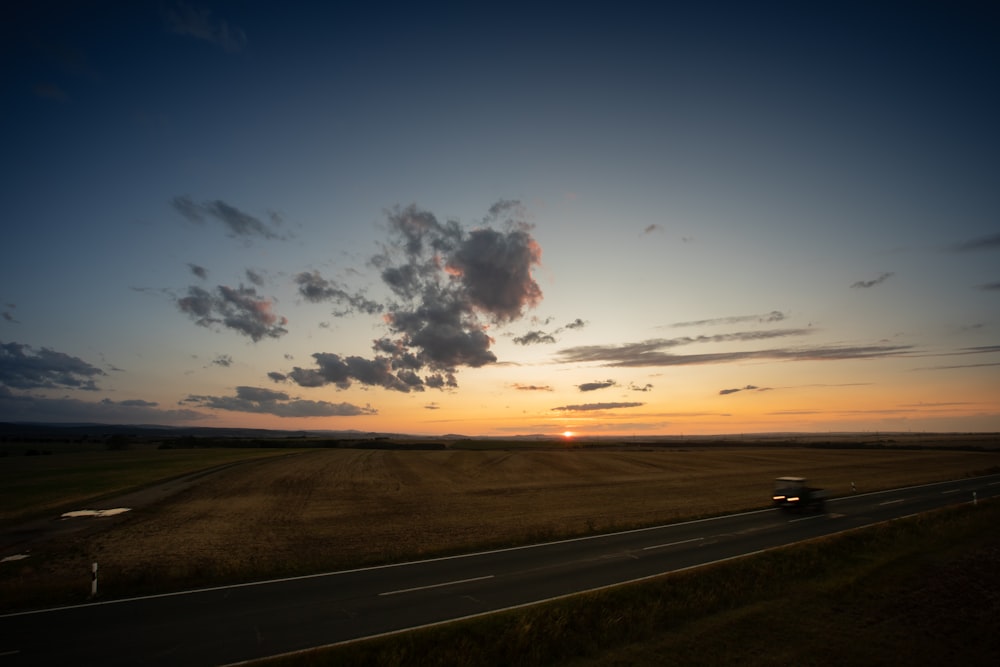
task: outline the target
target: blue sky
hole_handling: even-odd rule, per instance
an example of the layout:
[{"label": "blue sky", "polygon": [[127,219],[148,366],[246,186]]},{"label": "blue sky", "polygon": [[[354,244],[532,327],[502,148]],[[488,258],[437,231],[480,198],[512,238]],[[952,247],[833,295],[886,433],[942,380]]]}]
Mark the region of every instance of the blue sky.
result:
[{"label": "blue sky", "polygon": [[998,19],[985,3],[689,3],[651,10],[646,3],[473,6],[440,4],[341,8],[304,3],[44,2],[3,10],[3,196],[6,219],[0,280],[0,420],[85,421],[482,434],[574,432],[600,434],[863,430],[1000,430],[1000,167]]}]

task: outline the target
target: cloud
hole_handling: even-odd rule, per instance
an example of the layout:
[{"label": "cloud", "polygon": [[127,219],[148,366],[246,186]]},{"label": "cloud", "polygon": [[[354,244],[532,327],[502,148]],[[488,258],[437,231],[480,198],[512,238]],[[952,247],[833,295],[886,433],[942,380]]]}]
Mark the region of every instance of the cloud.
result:
[{"label": "cloud", "polygon": [[263,287],[265,282],[263,274],[259,272],[252,269],[246,269],[245,274],[249,282],[259,287]]},{"label": "cloud", "polygon": [[512,385],[515,390],[522,391],[553,391],[552,387],[548,385],[527,385],[516,383]]},{"label": "cloud", "polygon": [[1000,282],[993,282],[995,283],[990,283],[979,285],[978,288],[982,290],[991,291],[995,291],[1000,290]]},{"label": "cloud", "polygon": [[383,311],[384,306],[359,294],[350,294],[340,286],[322,277],[318,271],[298,273],[293,279],[298,286],[299,294],[308,301],[315,303],[327,301],[346,306],[343,310],[332,312],[336,316],[341,316],[356,312],[368,314],[376,314]]},{"label": "cloud", "polygon": [[970,240],[952,246],[955,251],[962,252],[1000,249],[1000,233],[991,235]]},{"label": "cloud", "polygon": [[644,228],[642,235],[648,235],[655,232],[662,231],[662,227],[658,224],[651,224]]},{"label": "cloud", "polygon": [[[666,351],[676,346],[702,342],[720,342],[750,340],[772,336],[795,335],[797,330],[782,330],[773,332],[756,332],[674,339],[656,339],[621,345],[596,345],[567,348],[557,352],[557,361],[564,363],[592,362],[614,367],[650,367],[729,363],[748,360],[769,359],[785,361],[831,361],[851,359],[881,358],[909,354],[913,348],[907,345],[832,346],[768,349],[761,350],[680,355]],[[751,334],[763,334],[756,337]]]},{"label": "cloud", "polygon": [[641,402],[611,402],[607,403],[596,403],[569,405],[552,408],[555,411],[596,411],[623,408],[639,407],[645,404]]},{"label": "cloud", "polygon": [[616,386],[616,381],[610,380],[596,382],[584,383],[577,386],[580,392],[586,392],[609,388]]},{"label": "cloud", "polygon": [[205,408],[240,412],[270,414],[280,417],[318,417],[374,415],[378,411],[368,406],[362,407],[347,403],[336,404],[325,401],[304,400],[290,397],[287,393],[263,388],[247,386],[237,386],[235,396],[221,396],[191,395],[180,401],[181,405],[187,403]]},{"label": "cloud", "polygon": [[522,336],[515,337],[512,339],[514,343],[521,345],[529,345],[545,343],[551,344],[557,342],[557,339],[551,334],[546,333],[542,331],[530,331]]},{"label": "cloud", "polygon": [[[345,390],[354,382],[405,392],[430,388],[457,387],[455,374],[460,366],[479,367],[498,361],[490,348],[494,340],[485,332],[490,325],[504,325],[521,317],[525,309],[536,306],[543,296],[531,270],[541,262],[541,250],[531,234],[531,226],[521,219],[521,205],[514,201],[501,201],[491,207],[480,228],[468,232],[455,220],[440,222],[434,215],[413,205],[386,211],[389,237],[381,252],[370,261],[393,296],[383,317],[389,332],[372,345],[376,355],[372,360],[320,351],[312,355],[318,366],[311,369],[295,368],[286,376],[301,386],[322,386],[329,383]],[[301,295],[310,300],[340,299],[355,308],[359,304],[315,271],[297,276]]]},{"label": "cloud", "polygon": [[67,388],[87,390],[98,390],[94,377],[106,375],[104,371],[78,358],[43,347],[36,352],[28,345],[13,342],[0,344],[0,386],[19,389],[58,388]]},{"label": "cloud", "polygon": [[271,312],[272,301],[259,297],[255,288],[241,285],[237,288],[219,285],[213,293],[197,286],[188,287],[187,296],[176,299],[177,307],[200,326],[210,327],[218,325],[231,329],[257,342],[263,338],[278,338],[286,333],[287,319]]},{"label": "cloud", "polygon": [[258,237],[270,240],[284,240],[289,237],[281,234],[276,230],[284,223],[276,212],[268,212],[269,222],[265,222],[232,206],[221,200],[208,201],[200,204],[194,202],[189,196],[176,196],[169,202],[174,210],[191,222],[203,225],[207,219],[213,219],[223,224],[230,237],[254,238]]},{"label": "cloud", "polygon": [[195,276],[203,280],[207,278],[208,274],[207,269],[201,266],[192,263],[188,263],[187,265]]},{"label": "cloud", "polygon": [[67,398],[53,399],[29,395],[16,395],[0,385],[0,421],[76,422],[182,424],[208,418],[206,414],[187,409],[166,410],[159,408],[157,403],[138,399],[130,399],[117,402],[107,398],[96,402]]},{"label": "cloud", "polygon": [[229,367],[232,365],[233,361],[232,357],[227,354],[221,354],[216,357],[211,363],[222,367]]},{"label": "cloud", "polygon": [[743,391],[763,391],[765,390],[753,385],[748,385],[739,388],[723,389],[719,391],[719,395],[728,395],[736,393]]},{"label": "cloud", "polygon": [[876,279],[865,281],[858,281],[849,286],[852,288],[870,288],[884,282],[895,274],[892,272],[883,272]]},{"label": "cloud", "polygon": [[4,320],[16,324],[21,323],[8,311],[4,311],[0,316],[2,316]]},{"label": "cloud", "polygon": [[226,20],[215,20],[212,16],[211,10],[201,7],[195,7],[183,2],[179,2],[166,12],[166,20],[168,29],[176,34],[188,36],[214,44],[231,53],[241,52],[247,45],[247,36],[241,27],[231,26]]},{"label": "cloud", "polygon": [[514,343],[522,345],[543,344],[551,344],[557,342],[556,335],[560,334],[567,330],[582,328],[587,325],[582,319],[578,318],[571,322],[558,328],[553,332],[549,333],[539,330],[530,331],[522,336],[517,336],[512,339]]},{"label": "cloud", "polygon": [[647,392],[651,391],[654,387],[653,385],[648,383],[646,385],[640,386],[633,383],[629,384],[629,390],[640,392]]},{"label": "cloud", "polygon": [[787,315],[779,311],[772,311],[768,313],[755,315],[732,316],[700,320],[672,323],[671,327],[709,326],[716,325],[727,325],[738,324],[748,322],[771,323],[782,321],[787,319]]}]

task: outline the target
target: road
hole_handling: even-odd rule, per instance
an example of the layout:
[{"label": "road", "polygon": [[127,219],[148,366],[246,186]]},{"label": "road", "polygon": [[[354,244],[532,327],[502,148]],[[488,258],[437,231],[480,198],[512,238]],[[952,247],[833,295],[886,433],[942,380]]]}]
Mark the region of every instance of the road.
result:
[{"label": "road", "polygon": [[481,614],[684,569],[963,502],[988,499],[1000,493],[1000,474],[975,478],[829,500],[826,514],[790,514],[771,509],[605,535],[445,558],[287,579],[0,616],[0,666],[84,664],[119,665],[220,665],[249,660]]}]

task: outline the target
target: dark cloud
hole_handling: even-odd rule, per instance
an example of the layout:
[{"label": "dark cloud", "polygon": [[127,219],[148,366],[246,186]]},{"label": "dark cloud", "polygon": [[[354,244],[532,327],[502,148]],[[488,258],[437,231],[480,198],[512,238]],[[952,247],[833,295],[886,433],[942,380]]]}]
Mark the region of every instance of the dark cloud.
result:
[{"label": "dark cloud", "polygon": [[858,281],[849,286],[852,288],[871,288],[884,282],[889,278],[895,274],[891,272],[882,272],[877,278],[866,281]]},{"label": "dark cloud", "polygon": [[796,361],[830,361],[852,359],[881,358],[908,354],[913,350],[912,346],[904,345],[841,346],[835,345],[819,347],[785,348],[745,351],[679,355],[666,351],[676,346],[694,343],[745,341],[777,336],[798,335],[809,330],[781,330],[768,332],[754,332],[673,339],[654,339],[632,344],[600,346],[584,346],[562,349],[557,354],[557,361],[564,363],[592,362],[615,367],[647,367],[729,363],[748,360],[765,359]]},{"label": "dark cloud", "polygon": [[116,402],[106,398],[96,402],[67,398],[53,399],[35,396],[14,394],[0,385],[0,421],[76,422],[129,423],[182,424],[207,418],[206,414],[187,409],[163,410],[156,403],[137,399],[132,399]]},{"label": "dark cloud", "polygon": [[331,302],[344,306],[343,310],[332,312],[336,316],[341,316],[356,312],[368,314],[376,314],[383,311],[384,306],[359,294],[350,294],[340,286],[322,277],[318,271],[298,273],[294,278],[300,295],[308,301],[315,303],[324,302]]},{"label": "dark cloud", "polygon": [[966,241],[953,246],[954,251],[963,252],[982,250],[989,250],[1000,249],[1000,233]]},{"label": "dark cloud", "polygon": [[223,367],[229,367],[232,365],[233,361],[232,357],[227,354],[218,355],[211,363]]},{"label": "dark cloud", "polygon": [[768,313],[756,315],[732,316],[692,321],[672,323],[671,327],[709,326],[718,325],[729,325],[749,322],[770,323],[778,322],[787,319],[787,315],[779,311],[772,311]]},{"label": "dark cloud", "polygon": [[118,402],[113,401],[110,399],[106,398],[101,401],[102,404],[111,405],[117,405],[125,407],[158,407],[158,402],[152,402],[141,399],[129,399]]},{"label": "dark cloud", "polygon": [[647,235],[658,231],[662,231],[662,227],[658,224],[651,224],[644,228],[642,235]]},{"label": "dark cloud", "polygon": [[188,263],[187,265],[195,276],[203,280],[207,278],[208,274],[207,269],[201,266],[192,263]]},{"label": "dark cloud", "polygon": [[[531,235],[531,226],[521,220],[521,208],[517,202],[502,201],[492,206],[481,227],[467,233],[457,221],[440,222],[434,215],[413,205],[387,211],[388,241],[371,261],[395,299],[386,306],[385,321],[389,334],[374,343],[375,358],[344,357],[331,353],[315,353],[316,369],[295,368],[286,375],[301,386],[335,385],[346,389],[353,381],[400,391],[407,391],[458,386],[454,376],[460,366],[478,367],[498,361],[490,348],[494,340],[486,333],[488,324],[502,325],[513,321],[540,301],[542,294],[530,271],[541,262],[541,250]],[[310,301],[337,300],[357,309],[360,303],[315,272],[301,274],[296,278],[301,294]]]},{"label": "dark cloud", "polygon": [[760,390],[760,388],[756,386],[752,385],[748,385],[739,388],[723,389],[719,391],[719,395],[728,395],[736,393],[743,391],[749,391]]},{"label": "dark cloud", "polygon": [[293,398],[286,393],[263,388],[247,386],[237,386],[235,396],[220,396],[190,395],[179,403],[194,405],[205,408],[241,412],[271,414],[280,417],[316,417],[374,415],[378,412],[369,406],[362,407],[347,403],[334,403]]},{"label": "dark cloud", "polygon": [[995,291],[1000,290],[1000,282],[996,282],[992,283],[989,283],[978,286],[981,290],[991,291]]},{"label": "dark cloud", "polygon": [[230,25],[226,20],[213,18],[211,10],[203,7],[192,6],[184,2],[179,2],[165,12],[165,16],[167,27],[172,33],[192,37],[213,44],[231,53],[241,52],[247,46],[247,36],[243,29],[234,25]]},{"label": "dark cloud", "polygon": [[646,385],[642,386],[637,385],[632,382],[629,387],[630,390],[640,392],[649,392],[654,388],[652,384],[647,383]]},{"label": "dark cloud", "polygon": [[249,337],[255,342],[265,338],[278,338],[286,333],[287,319],[272,313],[272,301],[258,296],[255,288],[241,285],[237,288],[219,285],[213,293],[197,286],[189,286],[187,296],[175,300],[178,307],[200,326],[210,327],[220,325]]},{"label": "dark cloud", "polygon": [[275,382],[284,382],[288,380],[287,375],[279,372],[272,372],[267,373],[268,377]]},{"label": "dark cloud", "polygon": [[528,332],[522,336],[517,336],[512,339],[514,343],[522,345],[543,344],[552,344],[557,342],[556,335],[560,334],[567,330],[581,328],[587,325],[582,319],[578,318],[576,320],[556,329],[553,333],[548,333],[538,330]]},{"label": "dark cloud", "polygon": [[559,411],[594,411],[624,408],[638,407],[645,404],[641,402],[610,402],[608,403],[597,403],[570,405],[552,408],[552,410]]},{"label": "dark cloud", "polygon": [[249,282],[259,287],[263,287],[265,282],[264,276],[259,272],[252,269],[246,269],[245,274]]},{"label": "dark cloud", "polygon": [[19,389],[58,388],[67,388],[89,390],[96,390],[95,377],[106,375],[104,371],[76,357],[45,348],[35,351],[28,345],[13,342],[0,344],[0,386]]},{"label": "dark cloud", "polygon": [[515,390],[522,391],[553,391],[552,387],[548,385],[527,385],[516,383],[512,385]]},{"label": "dark cloud", "polygon": [[171,206],[180,214],[191,222],[202,224],[208,219],[213,219],[223,224],[228,231],[228,236],[248,238],[258,237],[270,240],[283,240],[289,237],[278,233],[276,229],[284,223],[279,215],[273,212],[268,212],[269,222],[265,222],[220,200],[209,201],[199,204],[186,196],[176,196],[171,201]]},{"label": "dark cloud", "polygon": [[616,382],[610,379],[609,380],[586,383],[581,384],[577,386],[580,392],[586,392],[609,388],[616,386]]},{"label": "dark cloud", "polygon": [[2,314],[3,319],[9,322],[17,324],[21,323],[8,311],[4,311]]},{"label": "dark cloud", "polygon": [[521,345],[529,345],[545,343],[551,344],[556,342],[557,339],[551,334],[546,333],[542,331],[530,331],[522,336],[517,336],[512,339],[514,343]]}]

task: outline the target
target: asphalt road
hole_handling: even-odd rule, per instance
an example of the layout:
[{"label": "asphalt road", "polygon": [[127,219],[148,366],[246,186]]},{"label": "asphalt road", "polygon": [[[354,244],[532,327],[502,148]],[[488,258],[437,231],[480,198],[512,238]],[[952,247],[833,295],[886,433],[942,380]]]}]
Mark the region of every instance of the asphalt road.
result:
[{"label": "asphalt road", "polygon": [[217,665],[249,660],[471,616],[680,570],[954,504],[993,497],[1000,493],[1000,475],[982,477],[829,500],[826,514],[791,514],[771,509],[607,535],[460,556],[296,578],[0,616],[0,666],[79,664],[124,665]]}]

